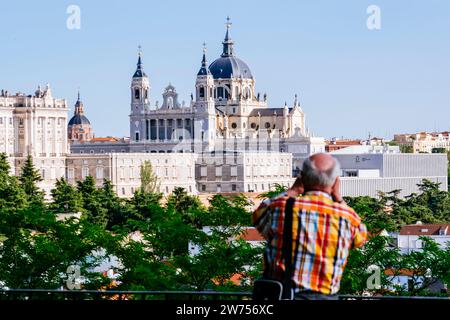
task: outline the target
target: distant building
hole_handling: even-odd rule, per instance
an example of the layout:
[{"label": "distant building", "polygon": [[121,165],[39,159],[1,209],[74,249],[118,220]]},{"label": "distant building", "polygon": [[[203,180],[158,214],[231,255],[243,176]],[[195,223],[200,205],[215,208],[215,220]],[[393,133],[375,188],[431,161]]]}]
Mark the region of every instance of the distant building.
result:
[{"label": "distant building", "polygon": [[291,185],[293,180],[292,175],[292,153],[266,152],[248,152],[233,152],[213,154],[198,154],[196,169],[196,178],[198,190],[203,193],[256,192],[268,192],[276,183],[287,187]]},{"label": "distant building", "polygon": [[421,236],[425,236],[430,238],[440,245],[444,248],[450,245],[450,224],[424,224],[418,223],[418,224],[402,226],[399,234],[397,239],[398,243],[398,247],[401,251],[403,253],[407,254],[413,251],[421,250],[423,247],[423,243],[420,239]]},{"label": "distant building", "polygon": [[53,187],[56,179],[65,176],[65,161],[68,153],[67,132],[67,114],[68,110],[66,100],[54,98],[50,87],[48,84],[44,90],[39,86],[34,95],[26,95],[22,93],[11,95],[3,89],[0,95],[0,152],[7,153],[13,174],[19,175],[23,164],[28,154],[33,157],[35,167],[39,170],[43,180],[38,184],[48,194]]},{"label": "distant building", "polygon": [[334,155],[341,154],[360,154],[387,153],[391,154],[400,153],[400,149],[399,146],[379,145],[353,145],[355,146],[351,146],[339,149],[330,153]]},{"label": "distant building", "polygon": [[339,139],[333,138],[333,139],[325,141],[325,151],[327,152],[331,152],[335,151],[352,146],[356,146],[364,144],[362,140]]},{"label": "distant building", "polygon": [[174,188],[179,187],[185,188],[187,192],[193,194],[197,193],[195,177],[195,169],[196,155],[191,153],[181,154],[163,154],[129,153],[109,153],[105,154],[71,154],[67,159],[67,178],[70,183],[74,184],[79,180],[83,180],[89,175],[94,178],[98,187],[102,186],[104,178],[111,181],[118,196],[123,197],[132,197],[134,193],[141,186],[140,173],[141,164],[145,161],[150,161],[154,172],[158,177],[159,187],[159,191],[164,194],[168,194],[172,192]]},{"label": "distant building", "polygon": [[398,134],[394,135],[394,142],[401,146],[411,146],[413,153],[432,153],[433,149],[440,148],[450,151],[450,133],[447,131],[443,132],[436,132],[430,133],[424,132],[412,134]]},{"label": "distant building", "polygon": [[70,143],[76,142],[83,142],[90,141],[93,137],[93,132],[92,127],[89,120],[84,114],[84,106],[80,98],[80,94],[78,91],[78,98],[75,105],[74,115],[70,120],[68,124],[68,139]]},{"label": "distant building", "polygon": [[346,196],[365,196],[378,197],[378,191],[386,192],[401,189],[400,196],[403,197],[413,193],[419,193],[417,184],[421,183],[424,178],[440,184],[440,189],[446,191],[448,186],[447,175],[448,162],[446,154],[414,154],[392,153],[356,153],[351,154],[335,152],[331,154],[341,163],[341,193]]}]

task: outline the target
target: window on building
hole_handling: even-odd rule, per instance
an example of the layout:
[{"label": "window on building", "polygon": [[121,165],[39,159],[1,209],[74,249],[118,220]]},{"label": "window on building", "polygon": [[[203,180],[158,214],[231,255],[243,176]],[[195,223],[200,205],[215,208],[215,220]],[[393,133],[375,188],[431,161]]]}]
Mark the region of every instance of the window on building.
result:
[{"label": "window on building", "polygon": [[218,87],[217,90],[217,98],[220,99],[224,98],[224,88],[222,87]]},{"label": "window on building", "polygon": [[135,135],[135,140],[138,141],[140,140],[139,133],[140,132],[136,132]]},{"label": "window on building", "polygon": [[136,88],[135,91],[135,99],[139,99],[140,97],[140,93],[139,89]]},{"label": "window on building", "polygon": [[201,189],[202,191],[206,191],[206,185],[202,184],[204,185],[201,185]]},{"label": "window on building", "polygon": [[356,170],[345,170],[344,173],[344,177],[357,177],[358,175],[358,171]]},{"label": "window on building", "polygon": [[199,92],[199,97],[202,98],[205,96],[205,89],[204,87],[200,87]]},{"label": "window on building", "polygon": [[221,185],[219,184],[218,183],[216,188],[217,192],[221,192]]},{"label": "window on building", "polygon": [[100,167],[96,168],[96,178],[99,179],[103,179],[104,177],[104,172],[103,167]]},{"label": "window on building", "polygon": [[234,121],[231,125],[232,128],[235,129],[237,128],[237,125]]},{"label": "window on building", "polygon": [[72,168],[71,167],[68,171],[68,179],[74,179],[74,169]]},{"label": "window on building", "polygon": [[124,186],[122,189],[122,195],[125,195],[126,193]]},{"label": "window on building", "polygon": [[82,170],[82,179],[85,179],[89,174],[89,168],[87,167],[83,167]]},{"label": "window on building", "polygon": [[232,191],[236,191],[236,184],[232,184]]}]

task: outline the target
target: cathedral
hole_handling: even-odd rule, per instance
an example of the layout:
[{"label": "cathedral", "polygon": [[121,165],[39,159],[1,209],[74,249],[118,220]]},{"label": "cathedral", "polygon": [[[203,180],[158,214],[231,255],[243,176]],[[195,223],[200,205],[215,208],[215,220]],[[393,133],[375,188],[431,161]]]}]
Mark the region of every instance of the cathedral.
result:
[{"label": "cathedral", "polygon": [[[205,46],[200,67],[195,79],[195,94],[191,95],[190,103],[180,103],[176,89],[171,83],[166,87],[162,95],[162,104],[152,101],[150,77],[145,73],[141,50],[139,52],[136,70],[133,74],[130,89],[130,140],[126,143],[122,142],[98,145],[94,143],[72,144],[72,152],[78,153],[83,152],[98,153],[102,147],[103,152],[120,149],[126,152],[144,152],[153,153],[192,152],[201,154],[216,151],[226,152],[265,151],[288,152],[293,154],[293,168],[299,167],[299,163],[310,154],[324,151],[324,139],[311,136],[305,125],[305,116],[296,94],[292,105],[285,104],[281,107],[269,107],[266,94],[255,93],[255,78],[248,64],[237,57],[230,31],[231,24],[228,18],[222,53],[219,58],[208,65]],[[77,140],[70,137],[71,142]]]},{"label": "cathedral", "polygon": [[[269,189],[266,172],[273,172],[273,179],[285,184],[297,173],[303,160],[311,154],[325,151],[325,143],[323,138],[311,136],[305,125],[305,116],[296,94],[292,104],[278,107],[269,107],[267,94],[256,93],[255,78],[248,64],[237,57],[231,34],[231,24],[228,17],[221,55],[211,63],[207,62],[206,49],[205,44],[200,66],[195,78],[195,94],[191,94],[190,103],[180,102],[175,86],[169,83],[162,94],[162,104],[152,97],[150,77],[145,73],[142,53],[139,47],[137,66],[131,79],[130,92],[129,139],[119,139],[93,138],[86,134],[86,129],[92,136],[92,129],[88,120],[84,115],[81,102],[77,101],[69,132],[71,154],[95,154],[122,153],[137,154],[148,153],[169,154],[173,153],[193,154],[197,156],[195,174],[198,190],[206,192],[260,191]],[[262,166],[261,172],[252,171],[251,166]],[[253,175],[257,176],[262,182],[254,183]],[[284,165],[289,159],[289,171]],[[242,169],[230,168],[237,165]],[[251,183],[247,183],[247,177]]]}]

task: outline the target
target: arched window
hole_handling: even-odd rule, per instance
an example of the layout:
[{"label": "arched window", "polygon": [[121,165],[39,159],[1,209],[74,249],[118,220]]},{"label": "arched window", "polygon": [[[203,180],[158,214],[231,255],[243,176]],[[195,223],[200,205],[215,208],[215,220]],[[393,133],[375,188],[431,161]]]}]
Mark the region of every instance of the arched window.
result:
[{"label": "arched window", "polygon": [[218,87],[217,90],[217,98],[219,99],[224,98],[224,88],[222,87]]},{"label": "arched window", "polygon": [[148,91],[146,88],[144,98],[147,99],[148,99]]},{"label": "arched window", "polygon": [[140,136],[139,138],[139,132],[136,132],[135,135],[135,140],[138,141],[139,141]]},{"label": "arched window", "polygon": [[200,87],[199,90],[199,97],[202,98],[205,96],[205,89],[204,87]]},{"label": "arched window", "polygon": [[135,99],[140,99],[140,92],[138,88],[136,88],[135,91]]}]

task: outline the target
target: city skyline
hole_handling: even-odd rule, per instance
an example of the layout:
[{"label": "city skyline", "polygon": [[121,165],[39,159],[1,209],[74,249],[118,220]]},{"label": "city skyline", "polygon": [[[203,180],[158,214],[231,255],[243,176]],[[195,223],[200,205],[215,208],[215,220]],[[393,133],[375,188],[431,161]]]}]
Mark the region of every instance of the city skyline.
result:
[{"label": "city skyline", "polygon": [[[119,2],[92,4],[85,1],[76,1],[81,10],[81,30],[70,30],[66,28],[67,8],[71,3],[64,1],[59,4],[26,4],[26,10],[18,10],[19,4],[4,4],[5,19],[0,22],[0,28],[7,31],[3,38],[7,48],[0,53],[0,64],[4,73],[0,87],[12,93],[19,91],[29,94],[33,93],[38,84],[50,83],[55,97],[67,99],[72,114],[79,87],[87,116],[91,121],[96,136],[128,136],[129,94],[129,82],[136,65],[138,45],[142,45],[144,67],[150,79],[152,105],[158,99],[161,103],[163,89],[170,82],[175,86],[182,100],[189,102],[190,93],[194,91],[195,75],[200,65],[203,40],[208,44],[207,58],[210,63],[219,56],[225,29],[225,17],[230,14],[233,25],[231,32],[235,45],[237,56],[248,63],[256,80],[256,91],[268,94],[269,107],[282,107],[285,101],[291,106],[297,93],[311,131],[317,136],[332,137],[365,137],[369,134],[391,138],[394,133],[441,130],[448,130],[450,95],[445,89],[450,67],[447,57],[450,52],[449,45],[444,40],[450,24],[445,18],[449,16],[450,6],[434,0],[435,7],[402,1],[392,5],[386,1],[375,1],[381,10],[381,30],[368,30],[366,24],[368,2],[340,5],[328,3],[324,6],[314,4],[283,2],[275,8],[253,2],[236,6],[237,2],[222,10],[213,11],[207,2],[192,4],[175,3],[181,14],[162,3],[146,3],[135,1],[125,4]],[[109,114],[108,121],[104,121],[104,114]],[[35,33],[42,33],[44,37],[36,37]],[[16,16],[21,12],[20,24]]]}]

